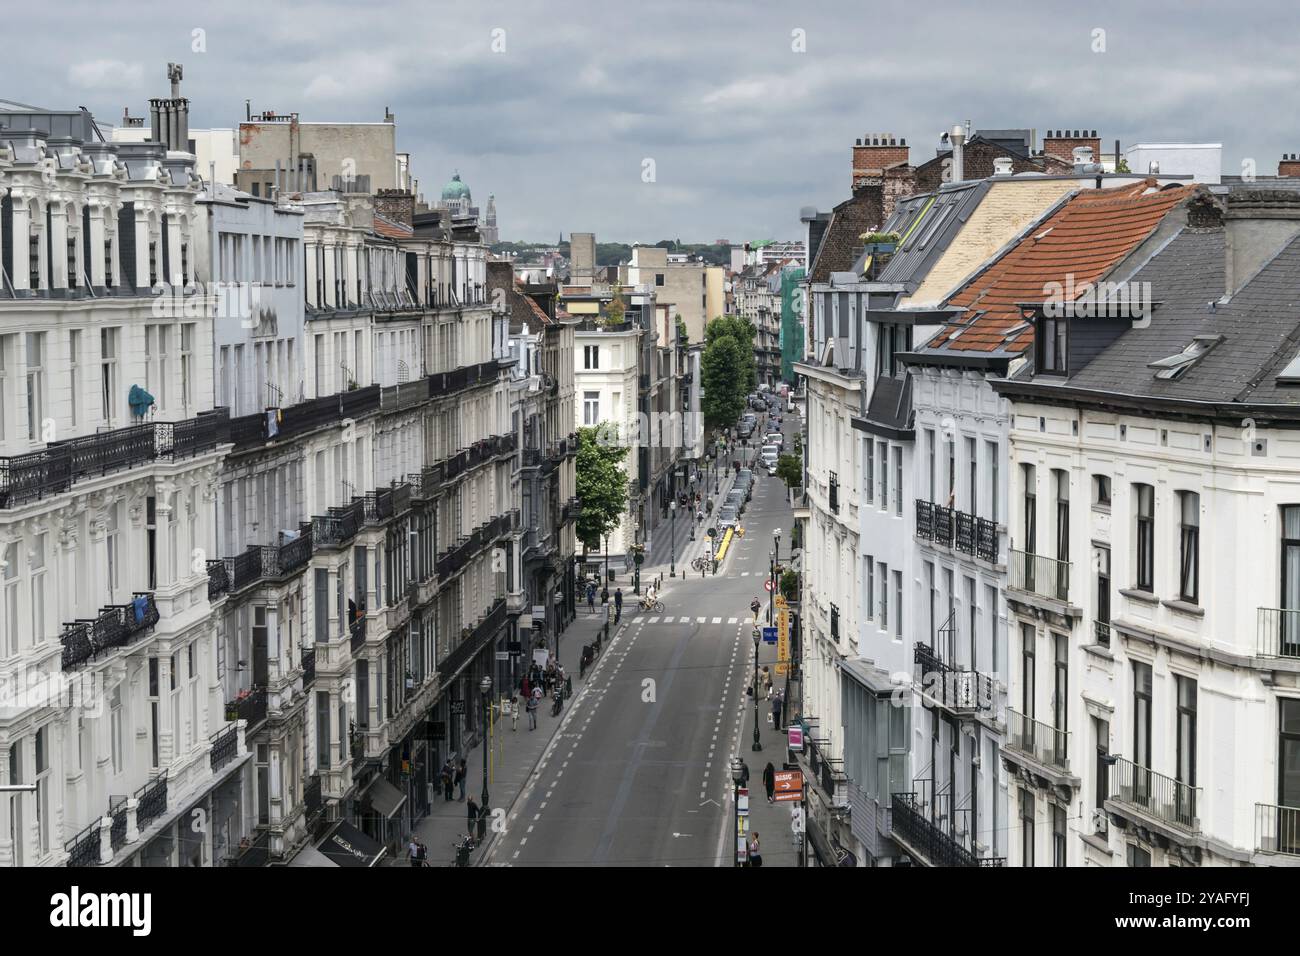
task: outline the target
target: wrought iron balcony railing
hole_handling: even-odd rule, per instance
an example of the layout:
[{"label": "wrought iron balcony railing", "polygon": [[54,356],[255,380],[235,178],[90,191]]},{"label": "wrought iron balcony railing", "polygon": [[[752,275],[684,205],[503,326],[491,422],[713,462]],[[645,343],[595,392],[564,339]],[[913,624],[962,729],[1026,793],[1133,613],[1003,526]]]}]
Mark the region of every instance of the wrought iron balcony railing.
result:
[{"label": "wrought iron balcony railing", "polygon": [[1257,653],[1264,657],[1285,658],[1300,659],[1300,609],[1259,608],[1257,612]]},{"label": "wrought iron balcony railing", "polygon": [[1069,732],[1058,729],[1027,716],[1012,709],[1008,709],[1008,738],[1007,749],[1025,755],[1041,765],[1063,774],[1069,775]]},{"label": "wrought iron balcony railing", "polygon": [[253,727],[266,719],[268,708],[267,692],[265,686],[257,686],[245,691],[241,691],[233,700],[226,702],[226,721],[233,721],[241,719],[247,721],[249,727]]},{"label": "wrought iron balcony railing", "polygon": [[915,678],[925,693],[942,707],[954,713],[967,713],[992,710],[994,706],[994,683],[991,677],[974,670],[964,670],[944,662],[928,645],[919,643],[914,646]]},{"label": "wrought iron balcony railing", "polygon": [[72,867],[100,866],[102,817],[96,817],[89,825],[65,844],[64,849],[68,853],[67,866]]},{"label": "wrought iron balcony railing", "polygon": [[935,504],[934,509],[934,529],[933,542],[948,547],[952,547],[954,532],[954,511],[951,507]]},{"label": "wrought iron balcony railing", "polygon": [[366,615],[361,611],[349,624],[349,636],[350,648],[354,655],[360,651],[366,642]]},{"label": "wrought iron balcony railing", "polygon": [[124,646],[157,624],[160,615],[152,593],[136,592],[130,605],[106,605],[96,618],[80,620],[64,624],[64,631],[61,636],[62,650],[62,670],[70,670],[113,648]]},{"label": "wrought iron balcony railing", "polygon": [[214,773],[238,755],[238,725],[230,725],[210,737],[210,767]]},{"label": "wrought iron balcony railing", "polygon": [[208,597],[210,601],[214,600],[222,594],[229,590],[230,583],[225,564],[221,559],[207,559],[206,564],[208,579]]},{"label": "wrought iron balcony railing", "polygon": [[1199,789],[1118,756],[1111,770],[1110,799],[1116,803],[1137,808],[1163,823],[1193,832],[1199,831],[1198,807]]},{"label": "wrought iron balcony railing", "polygon": [[303,677],[302,676],[304,690],[310,687],[314,681],[316,676],[316,662],[317,652],[315,647],[304,647],[301,653],[301,662]]},{"label": "wrought iron balcony railing", "polygon": [[982,518],[976,518],[976,548],[975,553],[978,558],[994,563],[999,561],[999,550],[998,532],[996,523],[988,519]]},{"label": "wrought iron balcony railing", "polygon": [[957,550],[973,556],[976,552],[976,534],[975,527],[976,519],[971,515],[957,510],[955,514],[955,545]]},{"label": "wrought iron balcony railing", "polygon": [[1285,854],[1291,856],[1300,856],[1300,808],[1256,803],[1255,846],[1257,852]]},{"label": "wrought iron balcony railing", "polygon": [[167,771],[163,770],[155,778],[140,788],[135,795],[137,803],[137,824],[140,830],[144,830],[149,824],[166,813],[168,798],[168,788]]},{"label": "wrought iron balcony railing", "polygon": [[916,532],[917,536],[930,541],[934,535],[934,506],[929,500],[915,499],[916,515]]},{"label": "wrought iron balcony railing", "polygon": [[891,827],[893,832],[932,866],[977,867],[1005,867],[1005,857],[978,857],[932,818],[919,803],[914,792],[891,794]]},{"label": "wrought iron balcony railing", "polygon": [[1010,549],[1010,587],[1059,601],[1069,603],[1070,562]]}]

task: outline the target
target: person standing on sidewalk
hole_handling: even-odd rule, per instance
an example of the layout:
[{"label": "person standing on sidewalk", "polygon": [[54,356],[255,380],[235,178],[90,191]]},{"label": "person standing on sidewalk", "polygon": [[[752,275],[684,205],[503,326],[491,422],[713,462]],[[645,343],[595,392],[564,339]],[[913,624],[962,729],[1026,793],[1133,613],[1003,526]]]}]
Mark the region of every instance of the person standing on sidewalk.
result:
[{"label": "person standing on sidewalk", "polygon": [[749,844],[749,865],[753,867],[762,867],[762,858],[760,848],[759,833],[756,831],[752,833]]},{"label": "person standing on sidewalk", "polygon": [[519,711],[519,701],[517,696],[512,696],[510,700],[510,708],[512,723],[512,732],[517,731]]},{"label": "person standing on sidewalk", "polygon": [[461,758],[456,767],[454,781],[459,790],[459,794],[458,801],[466,801],[466,788],[467,764],[465,759]]},{"label": "person standing on sidewalk", "polygon": [[475,828],[478,821],[479,812],[479,808],[473,797],[470,797],[467,802],[468,834],[472,842],[475,836]]},{"label": "person standing on sidewalk", "polygon": [[453,767],[450,758],[443,765],[441,773],[441,778],[445,801],[451,801],[453,798]]},{"label": "person standing on sidewalk", "polygon": [[596,588],[594,583],[589,583],[587,590],[587,601],[589,608],[589,614],[594,614],[595,604]]},{"label": "person standing on sidewalk", "polygon": [[772,697],[772,712],[774,729],[778,731],[782,729],[782,713],[784,701],[782,692],[779,689]]},{"label": "person standing on sidewalk", "polygon": [[769,699],[772,694],[772,677],[768,665],[764,665],[760,672],[760,699]]},{"label": "person standing on sidewalk", "polygon": [[537,710],[539,705],[540,695],[540,688],[534,688],[532,693],[528,697],[525,705],[529,722],[529,731],[535,730],[537,726]]},{"label": "person standing on sidewalk", "polygon": [[614,597],[615,607],[615,614],[614,623],[617,625],[621,619],[621,616],[623,604],[623,596],[621,588],[616,588]]},{"label": "person standing on sidewalk", "polygon": [[763,782],[765,787],[768,803],[774,803],[775,781],[775,769],[772,763],[768,762],[763,772]]}]

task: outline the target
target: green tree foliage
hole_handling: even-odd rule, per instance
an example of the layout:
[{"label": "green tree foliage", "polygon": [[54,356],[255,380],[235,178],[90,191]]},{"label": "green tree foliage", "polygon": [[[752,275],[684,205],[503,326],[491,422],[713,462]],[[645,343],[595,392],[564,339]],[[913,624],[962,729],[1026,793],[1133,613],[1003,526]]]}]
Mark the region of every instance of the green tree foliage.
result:
[{"label": "green tree foliage", "polygon": [[742,386],[741,405],[743,409],[745,396],[756,388],[757,382],[754,342],[757,330],[749,320],[733,315],[715,318],[707,324],[705,332],[706,347],[723,338],[733,338],[741,348],[742,358]]},{"label": "green tree foliage", "polygon": [[744,369],[745,353],[740,344],[729,335],[711,341],[706,345],[701,361],[702,409],[707,426],[723,427],[733,424],[743,411],[748,390]]},{"label": "green tree foliage", "polygon": [[617,526],[626,508],[628,491],[628,479],[621,466],[628,453],[628,448],[618,440],[617,427],[605,422],[599,427],[579,428],[579,449],[575,464],[576,474],[576,494],[582,504],[582,510],[577,522],[576,532],[585,549],[599,548],[601,538]]},{"label": "green tree foliage", "polygon": [[776,476],[784,482],[788,488],[792,489],[801,485],[803,478],[803,470],[801,458],[788,454],[779,455],[777,462]]},{"label": "green tree foliage", "polygon": [[616,285],[613,290],[613,297],[606,308],[605,324],[612,326],[618,325],[624,321],[626,310],[626,305],[623,298],[623,291],[621,286]]},{"label": "green tree foliage", "polygon": [[679,345],[684,345],[688,344],[689,337],[687,327],[679,312],[675,316],[675,320]]},{"label": "green tree foliage", "polygon": [[788,602],[794,602],[799,600],[801,581],[801,576],[798,572],[787,570],[781,576],[779,583],[781,594],[785,597]]}]

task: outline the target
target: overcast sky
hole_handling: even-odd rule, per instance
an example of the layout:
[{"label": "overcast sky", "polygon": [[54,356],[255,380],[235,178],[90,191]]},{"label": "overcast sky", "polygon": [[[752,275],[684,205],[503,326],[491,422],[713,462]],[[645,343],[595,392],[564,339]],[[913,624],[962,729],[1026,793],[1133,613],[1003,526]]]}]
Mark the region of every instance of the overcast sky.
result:
[{"label": "overcast sky", "polygon": [[128,1],[63,0],[6,9],[0,97],[57,109],[86,106],[101,119],[116,122],[125,106],[146,117],[149,96],[167,96],[166,62],[183,62],[193,128],[235,126],[249,98],[255,111],[298,112],[303,120],[381,120],[387,105],[397,116],[399,149],[408,151],[427,199],[458,169],[480,206],[495,192],[502,239],[550,240],[574,230],[595,232],[601,241],[795,238],[800,206],[828,207],[848,196],[853,138],[878,131],[906,137],[915,163],[931,158],[940,132],[969,118],[975,127],[1096,128],[1104,142],[1221,142],[1227,174],[1254,158],[1260,174],[1273,174],[1282,152],[1300,152],[1297,104],[1300,100],[1299,11],[1291,0],[1255,3],[1133,2],[1046,3],[844,0],[644,0],[638,4],[601,0],[467,0],[463,2],[222,2],[210,6]]}]

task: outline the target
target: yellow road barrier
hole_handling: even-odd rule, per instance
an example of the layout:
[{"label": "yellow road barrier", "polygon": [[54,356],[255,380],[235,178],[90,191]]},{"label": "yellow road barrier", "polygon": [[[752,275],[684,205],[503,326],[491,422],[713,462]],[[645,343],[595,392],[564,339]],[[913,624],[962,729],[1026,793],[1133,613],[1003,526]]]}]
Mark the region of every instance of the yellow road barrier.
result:
[{"label": "yellow road barrier", "polygon": [[726,552],[733,537],[733,528],[728,528],[725,533],[721,544],[715,556],[716,560],[720,563],[724,559]]}]

